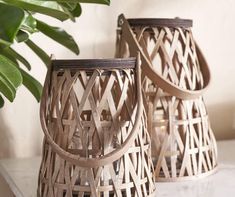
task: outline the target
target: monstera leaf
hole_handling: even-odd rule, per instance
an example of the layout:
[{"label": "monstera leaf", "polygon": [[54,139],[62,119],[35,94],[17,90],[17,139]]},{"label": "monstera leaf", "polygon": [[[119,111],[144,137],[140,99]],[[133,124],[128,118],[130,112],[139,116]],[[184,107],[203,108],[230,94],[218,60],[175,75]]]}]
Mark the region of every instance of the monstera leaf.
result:
[{"label": "monstera leaf", "polygon": [[[15,97],[17,88],[22,84],[22,78],[21,74],[17,68],[16,68],[15,64],[8,59],[2,55],[0,55],[0,91],[8,100],[13,101]],[[1,104],[0,103],[1,107],[3,104],[3,100],[2,97],[0,100]]]},{"label": "monstera leaf", "polygon": [[2,3],[0,3],[0,44],[11,45],[13,42],[16,35],[19,30],[24,19],[24,12],[22,9],[4,4]]},{"label": "monstera leaf", "polygon": [[80,16],[82,11],[80,3],[92,3],[109,5],[111,0],[0,0],[0,109],[4,104],[4,97],[12,102],[16,96],[17,90],[20,85],[23,85],[30,91],[37,101],[40,101],[42,86],[35,78],[31,76],[29,72],[31,68],[30,62],[17,51],[10,46],[14,43],[24,42],[42,61],[47,66],[49,65],[50,61],[49,55],[39,46],[30,39],[31,35],[35,33],[42,33],[68,49],[75,54],[79,54],[79,48],[72,36],[60,27],[56,27],[43,21],[38,20],[35,14],[38,13],[51,17],[61,21],[70,20],[75,21],[76,18]]}]

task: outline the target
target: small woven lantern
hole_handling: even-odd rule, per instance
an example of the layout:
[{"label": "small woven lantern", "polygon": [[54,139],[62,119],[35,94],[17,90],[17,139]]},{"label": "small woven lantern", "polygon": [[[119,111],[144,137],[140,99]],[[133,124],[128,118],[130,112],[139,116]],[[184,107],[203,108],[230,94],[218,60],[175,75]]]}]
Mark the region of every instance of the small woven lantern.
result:
[{"label": "small woven lantern", "polygon": [[192,179],[205,176],[214,172],[217,166],[217,150],[215,138],[210,126],[208,115],[202,95],[209,85],[210,79],[210,72],[207,64],[199,48],[196,44],[191,33],[192,21],[180,19],[127,19],[122,14],[118,21],[119,28],[117,35],[116,57],[128,57],[140,52],[141,56],[142,82],[142,88],[145,94],[144,101],[148,119],[148,130],[151,136],[152,142],[152,156],[155,169],[156,181],[174,181]]},{"label": "small woven lantern", "polygon": [[144,197],[154,195],[155,191],[152,160],[151,159],[150,139],[146,127],[146,117],[142,102],[140,71],[135,58],[127,59],[89,60],[53,60],[51,68],[48,72],[44,87],[40,110],[41,122],[45,136],[43,148],[43,155],[39,175],[38,192],[38,196],[43,197],[58,197],[62,196],[71,197],[86,197],[90,196],[95,197],[101,196],[106,197],[114,196],[119,197],[125,196],[129,197],[134,196]]}]

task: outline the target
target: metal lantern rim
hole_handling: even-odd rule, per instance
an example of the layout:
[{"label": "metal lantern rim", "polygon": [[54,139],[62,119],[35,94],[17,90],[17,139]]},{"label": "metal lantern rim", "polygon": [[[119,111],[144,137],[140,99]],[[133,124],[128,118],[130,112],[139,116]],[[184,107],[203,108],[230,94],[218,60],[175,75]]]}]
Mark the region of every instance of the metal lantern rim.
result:
[{"label": "metal lantern rim", "polygon": [[104,69],[115,68],[119,69],[128,68],[135,68],[137,59],[133,57],[130,58],[120,58],[100,59],[59,59],[53,60],[52,59],[51,64],[54,70],[64,69],[68,69],[66,68],[73,69],[84,69],[88,70],[99,69]]},{"label": "metal lantern rim", "polygon": [[129,18],[127,20],[131,26],[158,26],[167,27],[178,28],[176,27],[191,28],[193,25],[193,20],[189,19],[173,18]]}]

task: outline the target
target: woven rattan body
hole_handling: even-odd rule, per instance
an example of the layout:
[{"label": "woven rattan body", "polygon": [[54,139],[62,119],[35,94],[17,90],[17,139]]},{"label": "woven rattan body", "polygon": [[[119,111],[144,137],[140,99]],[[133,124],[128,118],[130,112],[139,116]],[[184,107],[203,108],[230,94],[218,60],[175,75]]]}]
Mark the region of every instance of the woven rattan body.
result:
[{"label": "woven rattan body", "polygon": [[129,197],[133,196],[144,197],[154,195],[155,191],[153,171],[153,167],[151,159],[150,140],[146,127],[146,117],[144,108],[142,106],[142,100],[140,78],[140,73],[139,69],[135,67],[136,63],[136,58],[122,60],[58,60],[52,61],[52,66],[47,75],[40,109],[42,126],[45,136],[43,148],[43,156],[39,175],[38,196],[43,197],[85,197],[89,196],[96,197],[100,196],[104,197],[108,197],[112,196],[119,197],[125,196]]},{"label": "woven rattan body", "polygon": [[144,99],[148,120],[148,130],[151,136],[152,142],[152,154],[155,171],[156,180],[161,181],[174,181],[197,178],[211,174],[216,169],[217,163],[217,150],[215,138],[210,126],[208,115],[202,96],[210,81],[210,73],[206,62],[200,50],[194,41],[190,28],[192,25],[192,21],[179,19],[132,19],[126,20],[122,14],[119,19],[119,23],[120,29],[118,29],[116,55],[118,57],[127,57],[135,55],[139,50],[141,53],[141,58],[142,62],[141,67],[143,75],[142,78],[142,87],[145,93]]}]

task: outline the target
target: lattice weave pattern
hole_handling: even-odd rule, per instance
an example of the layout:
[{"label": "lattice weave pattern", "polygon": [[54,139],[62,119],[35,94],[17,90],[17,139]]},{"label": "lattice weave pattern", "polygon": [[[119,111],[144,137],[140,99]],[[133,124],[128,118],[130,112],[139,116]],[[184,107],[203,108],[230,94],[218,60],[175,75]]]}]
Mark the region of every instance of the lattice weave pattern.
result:
[{"label": "lattice weave pattern", "polygon": [[[166,89],[153,82],[148,75],[154,76],[154,73],[145,72],[144,76],[142,76],[142,87],[145,93],[145,98],[148,121],[148,130],[151,136],[152,142],[152,155],[155,168],[155,175],[158,181],[175,181],[181,179],[191,179],[196,176],[204,176],[213,172],[217,165],[217,150],[215,138],[210,126],[208,116],[202,96],[189,100],[181,99],[168,93]],[[147,66],[151,66],[155,72],[159,74],[167,81],[180,88],[193,91],[202,89],[205,85],[200,63],[197,56],[197,51],[193,37],[190,28],[153,26],[133,26],[131,30],[141,48],[141,50],[130,44],[127,33],[120,30],[117,36],[117,44],[116,57],[126,57],[134,55],[137,51],[141,51],[149,61],[151,65],[142,64],[141,67],[144,71]]]},{"label": "lattice weave pattern", "polygon": [[[44,143],[43,154],[39,178],[38,196],[45,197],[58,197],[63,196],[70,197],[101,196],[105,197],[114,196],[118,197],[129,196],[151,196],[155,191],[153,171],[153,167],[151,159],[150,139],[146,127],[146,116],[143,109],[139,123],[136,122],[136,116],[138,112],[138,105],[135,69],[89,69],[88,71],[84,69],[78,70],[64,69],[62,70],[53,70],[51,74],[50,83],[48,90],[43,96],[46,100],[46,105],[41,108],[45,117],[48,130],[54,141],[64,150],[80,158],[87,159],[93,159],[94,163],[88,162],[88,167],[76,165],[58,155],[45,137]],[[128,143],[128,138],[133,129],[136,134],[133,142],[125,153],[115,160],[101,165],[95,165],[96,160],[107,157],[115,153],[116,150],[122,148],[123,144]]]},{"label": "lattice weave pattern", "polygon": [[[174,28],[174,29],[166,27],[138,27],[138,26],[132,29],[135,32],[136,38],[140,44],[144,53],[147,57],[152,63],[154,69],[159,73],[167,80],[171,81],[172,83],[185,89],[195,90],[199,89],[203,87],[203,78],[200,70],[200,66],[197,57],[194,40],[191,33],[190,29]],[[128,45],[125,41],[125,38],[122,37],[117,39],[120,46],[117,47],[117,56],[127,57],[131,56]]]}]

